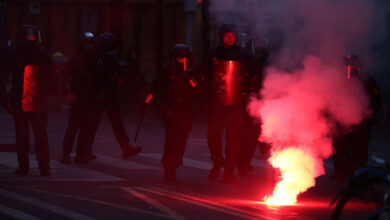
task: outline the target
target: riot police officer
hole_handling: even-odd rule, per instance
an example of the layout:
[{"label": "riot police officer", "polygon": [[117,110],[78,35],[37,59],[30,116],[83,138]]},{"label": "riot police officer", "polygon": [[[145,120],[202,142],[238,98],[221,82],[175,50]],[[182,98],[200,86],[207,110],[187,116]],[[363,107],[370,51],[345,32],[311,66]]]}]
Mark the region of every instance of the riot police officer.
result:
[{"label": "riot police officer", "polygon": [[176,44],[171,48],[170,55],[171,59],[170,66],[165,67],[157,76],[147,97],[146,101],[148,104],[153,96],[158,96],[161,102],[165,129],[165,136],[164,153],[162,159],[162,163],[165,169],[164,179],[167,181],[174,181],[176,178],[176,169],[183,164],[183,157],[188,136],[192,128],[194,117],[194,109],[197,102],[197,97],[199,97],[199,76],[191,68],[192,53],[188,46],[181,44]]},{"label": "riot police officer", "polygon": [[[260,151],[264,157],[267,153],[267,145],[264,143],[259,143],[258,139],[261,133],[261,121],[258,119],[250,116],[247,111],[244,118],[244,128],[246,128],[242,130],[242,137],[241,144],[239,150],[237,164],[237,169],[241,175],[245,175],[249,172],[253,172],[253,168],[251,164],[252,159],[257,146],[260,145]],[[261,99],[259,92],[263,84],[264,70],[267,65],[269,54],[268,50],[264,47],[259,47],[255,48],[249,48],[251,55],[250,70],[248,78],[249,82],[244,90],[247,95],[245,101],[247,105],[250,101],[250,97],[256,97],[256,99]]]},{"label": "riot police officer", "polygon": [[101,72],[99,72],[99,57],[97,53],[97,43],[93,33],[85,33],[81,43],[79,54],[68,62],[68,68],[71,78],[69,91],[66,97],[70,103],[70,110],[67,128],[63,143],[63,152],[61,161],[64,163],[70,163],[70,155],[76,134],[79,131],[75,161],[79,163],[86,163],[90,159],[94,159],[91,148],[103,108],[103,102],[104,94],[102,82],[103,82]]},{"label": "riot police officer", "polygon": [[[329,178],[340,181],[345,181],[349,175],[350,175],[357,169],[366,165],[368,160],[368,155],[367,153],[371,135],[372,117],[364,119],[356,126],[354,127],[352,132],[348,133],[340,129],[338,136],[334,143],[334,155],[333,159],[335,172]],[[349,54],[344,57],[346,80],[350,80],[357,77],[364,85],[366,91],[370,99],[370,109],[375,113],[380,109],[382,102],[379,90],[374,80],[361,72],[362,65],[358,56],[354,54]]]},{"label": "riot police officer", "polygon": [[[237,44],[237,35],[235,23],[225,22],[220,29],[220,36],[221,44],[215,50],[210,61],[209,67],[210,73],[210,102],[208,128],[208,144],[211,154],[211,158],[214,165],[210,173],[209,178],[213,180],[219,177],[221,169],[224,167],[224,180],[229,181],[236,181],[236,177],[234,173],[237,161],[239,147],[241,140],[241,134],[243,127],[243,123],[245,115],[245,95],[244,87],[248,83],[249,67],[248,61],[250,57],[249,53],[245,50],[241,49]],[[226,132],[225,159],[222,152],[223,147],[221,139],[223,131],[226,127]]]},{"label": "riot police officer", "polygon": [[50,92],[51,62],[50,55],[42,48],[41,41],[41,37],[39,29],[32,25],[24,25],[21,29],[17,48],[10,54],[7,73],[11,78],[11,89],[9,94],[5,97],[7,105],[12,112],[15,124],[16,138],[16,149],[19,166],[15,173],[18,175],[26,175],[29,171],[29,122],[31,123],[34,137],[36,151],[36,155],[41,176],[50,176],[50,168],[49,166],[50,156],[47,132],[47,114],[48,108],[47,97]]},{"label": "riot police officer", "polygon": [[98,43],[100,58],[102,65],[101,69],[103,77],[103,82],[105,97],[105,108],[113,130],[116,138],[120,146],[122,151],[122,155],[124,159],[128,158],[141,152],[141,147],[135,147],[131,146],[130,142],[121,117],[120,106],[119,107],[118,87],[123,81],[124,75],[124,71],[121,62],[116,55],[117,43],[116,37],[111,33],[106,32],[99,35]]}]

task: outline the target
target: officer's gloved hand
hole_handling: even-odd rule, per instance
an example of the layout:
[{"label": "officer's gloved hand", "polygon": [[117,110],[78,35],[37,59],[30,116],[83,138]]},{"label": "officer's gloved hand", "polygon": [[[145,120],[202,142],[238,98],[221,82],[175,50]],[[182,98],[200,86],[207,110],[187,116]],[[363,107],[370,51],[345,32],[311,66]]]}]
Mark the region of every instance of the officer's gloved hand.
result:
[{"label": "officer's gloved hand", "polygon": [[192,88],[197,88],[195,87],[199,84],[198,83],[194,78],[190,78],[189,81],[190,84]]},{"label": "officer's gloved hand", "polygon": [[154,96],[152,93],[151,93],[147,94],[147,95],[142,106],[140,110],[140,115],[145,115],[148,107]]},{"label": "officer's gloved hand", "polygon": [[148,103],[149,105],[152,100],[154,96],[152,93],[148,93],[150,94],[146,94],[148,95],[146,96],[144,104],[148,105]]}]

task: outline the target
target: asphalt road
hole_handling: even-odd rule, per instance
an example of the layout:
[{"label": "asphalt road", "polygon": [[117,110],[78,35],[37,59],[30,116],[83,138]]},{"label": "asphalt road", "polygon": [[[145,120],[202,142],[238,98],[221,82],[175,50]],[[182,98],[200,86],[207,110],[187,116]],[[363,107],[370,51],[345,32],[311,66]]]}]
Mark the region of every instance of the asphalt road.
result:
[{"label": "asphalt road", "polygon": [[[246,177],[239,177],[239,183],[227,184],[220,180],[214,181],[208,180],[208,173],[212,166],[207,148],[205,119],[198,119],[189,138],[183,166],[177,172],[178,181],[173,183],[163,182],[163,171],[160,161],[162,150],[164,129],[155,114],[146,119],[141,131],[137,145],[143,146],[143,153],[128,160],[122,160],[120,150],[106,116],[102,120],[94,145],[94,151],[97,155],[97,159],[85,165],[76,164],[66,165],[59,162],[61,154],[61,145],[65,131],[67,110],[50,114],[48,131],[51,150],[52,177],[40,177],[38,171],[32,143],[30,159],[31,168],[28,176],[17,176],[13,173],[17,166],[16,156],[14,150],[15,137],[12,118],[1,109],[0,114],[0,219],[330,219],[332,208],[329,203],[343,185],[339,183],[329,181],[328,176],[332,171],[331,163],[326,163],[327,175],[318,178],[316,186],[300,196],[298,205],[293,206],[271,207],[261,203],[262,198],[272,191],[275,181],[274,172],[257,151],[253,163],[255,171]],[[360,219],[374,208],[354,200],[346,209],[344,219]],[[132,138],[138,118],[130,114],[124,117],[128,133]]]}]

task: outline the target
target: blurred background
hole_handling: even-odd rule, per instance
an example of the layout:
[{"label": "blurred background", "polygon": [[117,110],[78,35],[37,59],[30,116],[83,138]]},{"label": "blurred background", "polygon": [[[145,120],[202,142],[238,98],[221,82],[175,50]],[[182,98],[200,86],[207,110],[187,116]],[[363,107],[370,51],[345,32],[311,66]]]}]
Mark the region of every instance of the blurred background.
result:
[{"label": "blurred background", "polygon": [[[153,80],[155,75],[168,59],[170,47],[177,43],[186,43],[193,49],[195,66],[200,66],[207,57],[210,49],[215,47],[218,41],[217,32],[221,17],[215,17],[215,10],[219,10],[219,7],[210,7],[210,0],[34,0],[1,0],[0,5],[0,47],[15,47],[20,27],[24,24],[35,24],[41,31],[43,45],[52,55],[55,61],[60,63],[65,61],[77,52],[79,41],[84,32],[92,32],[97,36],[104,32],[112,32],[117,36],[119,43],[119,57],[128,63],[128,69],[125,81],[122,87],[123,100],[127,103],[138,102],[143,99],[145,89]],[[376,4],[381,16],[385,15],[385,27],[383,23],[383,18],[379,17],[373,32],[379,40],[372,48],[375,54],[376,64],[373,75],[380,87],[386,103],[389,103],[390,86],[390,32],[390,2],[386,0],[373,0]],[[254,5],[261,8],[261,4],[254,4],[255,0],[236,0],[235,4],[240,5],[222,13],[227,16],[221,18],[227,20],[232,17],[246,35],[247,39],[255,38],[255,44],[263,44],[264,37],[268,47],[274,47],[280,39],[270,36],[251,36],[251,24],[255,23],[256,16],[251,15],[246,11],[253,11]],[[388,112],[378,117],[378,124],[383,123]],[[220,10],[227,10],[222,5]]]}]

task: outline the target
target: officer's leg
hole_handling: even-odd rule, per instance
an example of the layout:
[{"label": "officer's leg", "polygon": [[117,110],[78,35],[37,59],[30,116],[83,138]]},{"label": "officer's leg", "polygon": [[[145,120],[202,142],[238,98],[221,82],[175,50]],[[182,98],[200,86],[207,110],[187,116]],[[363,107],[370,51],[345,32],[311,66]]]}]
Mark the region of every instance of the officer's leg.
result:
[{"label": "officer's leg", "polygon": [[71,105],[68,121],[68,124],[63,142],[62,150],[63,149],[62,157],[61,161],[65,163],[70,163],[70,154],[72,150],[75,138],[77,132],[80,128],[82,118],[80,116],[80,110],[78,109],[73,105]]},{"label": "officer's leg", "polygon": [[225,127],[225,120],[228,120],[223,116],[227,114],[225,113],[226,109],[221,107],[213,107],[210,112],[208,120],[208,133],[207,137],[208,141],[208,146],[211,154],[211,158],[212,162],[216,165],[220,165],[222,166],[224,162],[222,151],[223,146],[222,145],[222,140],[221,140],[224,127]]},{"label": "officer's leg", "polygon": [[345,135],[343,136],[338,138],[334,143],[334,153],[333,157],[334,169],[334,174],[330,176],[331,179],[336,180],[345,181],[348,176],[351,172],[351,155],[350,150],[351,140],[351,135]]},{"label": "officer's leg", "polygon": [[183,164],[183,158],[187,142],[188,136],[192,129],[193,119],[192,115],[191,110],[185,111],[179,110],[175,112],[174,117],[166,122],[166,141],[164,151],[163,163],[164,161],[166,165],[168,165],[176,169],[178,167]]},{"label": "officer's leg", "polygon": [[109,119],[115,136],[122,150],[123,154],[129,146],[129,138],[127,134],[126,130],[124,126],[120,111],[120,109],[118,101],[114,100],[109,100],[109,104],[107,108],[107,114]]},{"label": "officer's leg", "polygon": [[369,120],[362,122],[356,129],[356,139],[355,144],[351,150],[352,150],[354,169],[363,167],[367,165],[368,159],[368,148],[371,136],[371,120]]},{"label": "officer's leg", "polygon": [[214,165],[210,172],[209,177],[212,181],[213,180],[219,177],[220,171],[224,164],[224,158],[222,152],[222,148],[223,148],[221,139],[223,130],[225,126],[226,114],[226,109],[221,107],[214,107],[210,111],[208,125],[208,135],[207,137],[208,141],[208,145],[211,155],[211,159]]},{"label": "officer's leg", "polygon": [[29,137],[28,118],[27,113],[26,113],[22,111],[15,111],[14,113],[13,111],[13,116],[15,125],[16,141],[16,149],[19,166],[15,173],[18,174],[26,174],[28,173],[29,163]]},{"label": "officer's leg", "polygon": [[164,179],[167,181],[174,181],[176,178],[176,170],[179,165],[177,148],[177,140],[178,136],[177,131],[178,131],[177,126],[177,122],[178,121],[173,118],[165,118],[165,136],[164,151],[163,156],[161,161],[165,169]]},{"label": "officer's leg", "polygon": [[237,107],[238,108],[231,108],[228,115],[227,119],[226,142],[225,152],[226,158],[224,172],[224,179],[228,181],[234,180],[235,178],[234,174],[234,170],[237,164],[238,153],[240,145],[243,126],[243,122],[245,114],[245,110],[241,108]]},{"label": "officer's leg", "polygon": [[39,112],[37,113],[30,113],[31,118],[30,116],[32,127],[32,128],[34,135],[35,145],[36,151],[36,155],[38,162],[39,168],[42,176],[48,176],[50,175],[49,171],[50,153],[48,141],[47,130],[47,123],[48,125],[47,117],[47,113]]},{"label": "officer's leg", "polygon": [[80,163],[86,163],[91,159],[95,159],[91,157],[92,153],[92,146],[95,135],[100,119],[101,112],[99,111],[89,111],[85,109],[84,109],[82,113],[82,119],[80,129],[80,131],[77,142],[75,162]]},{"label": "officer's leg", "polygon": [[251,165],[251,161],[258,143],[258,138],[260,134],[260,123],[257,123],[253,121],[255,119],[251,118],[247,113],[245,116],[244,122],[244,126],[245,130],[243,128],[242,133],[242,139],[241,143],[239,147],[238,159],[237,163],[237,167],[240,173],[244,175],[248,172],[252,171],[253,169]]},{"label": "officer's leg", "polygon": [[86,125],[85,129],[87,129],[87,134],[86,143],[85,143],[87,151],[87,155],[89,155],[89,159],[96,159],[96,157],[92,152],[92,147],[101,119],[103,112],[102,110],[98,110],[96,111],[89,111],[89,116],[87,117],[89,122],[88,125]]},{"label": "officer's leg", "polygon": [[178,148],[179,152],[178,156],[180,159],[180,165],[184,164],[183,163],[183,159],[187,143],[188,137],[191,131],[192,130],[194,117],[192,112],[190,111],[186,112],[183,112],[182,115],[182,119],[180,120],[180,124],[179,129],[180,127],[180,137],[178,141]]}]

